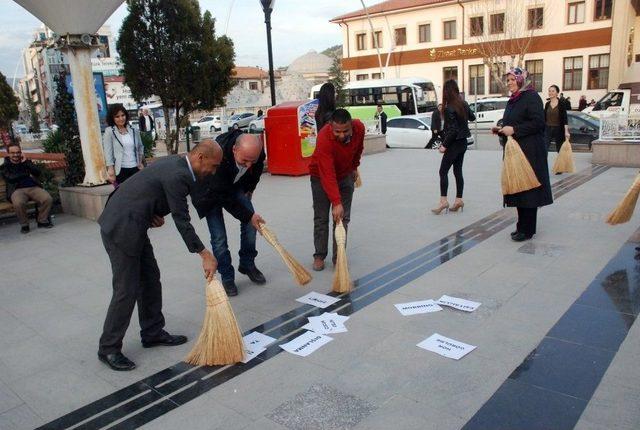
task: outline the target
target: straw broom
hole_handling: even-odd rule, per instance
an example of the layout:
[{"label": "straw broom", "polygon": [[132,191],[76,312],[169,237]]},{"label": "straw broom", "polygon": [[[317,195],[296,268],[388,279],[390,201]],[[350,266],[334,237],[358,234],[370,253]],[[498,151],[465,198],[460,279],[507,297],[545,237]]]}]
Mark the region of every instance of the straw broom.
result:
[{"label": "straw broom", "polygon": [[628,222],[633,214],[640,192],[640,174],[638,174],[633,183],[622,200],[612,212],[607,216],[606,222],[611,225],[614,225]]},{"label": "straw broom", "polygon": [[541,186],[534,172],[525,155],[517,142],[509,135],[504,151],[504,158],[501,181],[503,195],[514,194],[532,189]]},{"label": "straw broom", "polygon": [[312,278],[309,272],[292,256],[285,250],[279,242],[275,234],[264,224],[260,224],[260,231],[262,235],[267,241],[267,242],[273,246],[280,255],[286,265],[297,283],[302,286],[310,282]]},{"label": "straw broom", "polygon": [[191,364],[201,366],[225,365],[237,363],[244,359],[244,346],[241,333],[234,314],[225,291],[220,281],[215,277],[206,285],[206,311],[202,329],[198,339],[185,361]]},{"label": "straw broom", "polygon": [[559,173],[575,173],[575,168],[570,140],[569,142],[568,138],[562,145],[559,153],[556,159],[552,170],[554,174]]},{"label": "straw broom", "polygon": [[362,186],[362,181],[360,173],[358,168],[356,171],[356,173],[355,188],[358,188]]},{"label": "straw broom", "polygon": [[337,251],[336,268],[334,274],[333,286],[332,291],[340,293],[349,293],[352,289],[352,285],[348,267],[346,252],[346,231],[341,220],[335,227],[335,239],[337,247]]}]

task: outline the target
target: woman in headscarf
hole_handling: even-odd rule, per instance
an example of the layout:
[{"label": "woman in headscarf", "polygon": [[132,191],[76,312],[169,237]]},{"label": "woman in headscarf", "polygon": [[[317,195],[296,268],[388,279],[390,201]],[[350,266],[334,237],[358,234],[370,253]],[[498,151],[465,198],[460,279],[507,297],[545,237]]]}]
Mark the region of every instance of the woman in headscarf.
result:
[{"label": "woman in headscarf", "polygon": [[530,190],[514,194],[504,195],[504,206],[517,207],[518,219],[516,230],[510,234],[513,241],[519,242],[531,239],[536,234],[537,214],[537,208],[551,204],[553,200],[551,191],[545,141],[545,118],[542,100],[528,79],[528,73],[522,68],[511,68],[507,75],[507,87],[511,94],[503,118],[503,126],[498,131],[503,147],[506,142],[506,137],[511,136],[517,141],[534,171],[541,186]]}]

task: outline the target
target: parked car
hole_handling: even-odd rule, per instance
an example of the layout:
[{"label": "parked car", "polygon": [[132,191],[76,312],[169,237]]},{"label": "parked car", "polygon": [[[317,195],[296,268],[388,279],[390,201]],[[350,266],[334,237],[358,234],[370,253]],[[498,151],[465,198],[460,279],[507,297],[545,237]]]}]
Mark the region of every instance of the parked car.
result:
[{"label": "parked car", "polygon": [[[503,118],[505,109],[509,98],[507,97],[493,97],[489,98],[485,98],[479,99],[475,102],[468,99],[470,109],[476,114],[476,121],[478,129],[489,129],[497,125],[497,122]],[[470,122],[469,127],[474,128],[474,123]],[[477,104],[477,112],[475,112],[476,106]]]},{"label": "parked car", "polygon": [[211,132],[220,131],[222,127],[222,123],[221,119],[219,115],[206,115],[198,120],[198,121],[191,124],[193,127],[197,126],[201,130],[208,130]]},{"label": "parked car", "polygon": [[[591,151],[591,145],[594,140],[598,139],[600,131],[599,120],[586,113],[578,111],[567,111],[567,116],[569,128],[570,138],[573,147],[578,146],[587,146]],[[498,127],[502,127],[502,119],[500,119],[497,124]]]},{"label": "parked car", "polygon": [[[387,121],[386,141],[389,148],[426,148],[432,136],[431,126],[431,113],[426,114],[410,115],[393,118]],[[473,137],[467,137],[467,144],[471,146],[474,142]]]},{"label": "parked car", "polygon": [[249,130],[251,133],[258,132],[262,132],[264,129],[264,115],[261,115],[249,123]]},{"label": "parked car", "polygon": [[27,134],[29,131],[27,126],[23,124],[19,124],[14,126],[14,130],[16,134]]},{"label": "parked car", "polygon": [[248,127],[251,122],[258,117],[254,113],[245,112],[247,113],[237,114],[230,117],[228,123],[228,127],[233,129],[244,128]]},{"label": "parked car", "polygon": [[585,113],[573,111],[567,111],[569,130],[572,144],[581,145],[586,145],[591,151],[591,146],[593,141],[599,138],[600,129],[600,125],[599,121],[590,115]]}]

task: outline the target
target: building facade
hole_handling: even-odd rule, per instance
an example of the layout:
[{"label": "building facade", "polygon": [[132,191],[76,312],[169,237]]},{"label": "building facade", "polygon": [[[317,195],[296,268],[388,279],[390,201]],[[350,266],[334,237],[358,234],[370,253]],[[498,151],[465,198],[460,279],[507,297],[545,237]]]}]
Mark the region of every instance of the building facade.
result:
[{"label": "building facade", "polygon": [[[41,120],[51,123],[56,94],[54,78],[64,70],[69,73],[68,61],[63,53],[53,47],[56,34],[46,26],[42,26],[34,32],[34,39],[23,52],[23,64],[26,76],[20,81],[20,89],[19,94],[21,101],[20,106],[22,118],[28,118],[29,98],[33,102],[36,112]],[[103,72],[107,76],[119,71],[120,66],[117,59],[111,57],[115,52],[115,41],[109,26],[102,26],[97,33],[101,46],[92,53],[92,65],[95,71]]]},{"label": "building facade", "polygon": [[632,62],[640,61],[640,0],[390,0],[368,7],[369,20],[362,9],[330,20],[341,27],[343,35],[343,69],[351,80],[416,76],[431,79],[441,96],[443,82],[451,78],[456,79],[465,95],[482,97],[502,95],[505,90],[500,78],[508,67],[515,65],[524,66],[530,73],[537,90],[545,93],[549,85],[558,85],[566,97],[570,97],[575,108],[581,95],[598,100],[611,88],[617,88]]}]

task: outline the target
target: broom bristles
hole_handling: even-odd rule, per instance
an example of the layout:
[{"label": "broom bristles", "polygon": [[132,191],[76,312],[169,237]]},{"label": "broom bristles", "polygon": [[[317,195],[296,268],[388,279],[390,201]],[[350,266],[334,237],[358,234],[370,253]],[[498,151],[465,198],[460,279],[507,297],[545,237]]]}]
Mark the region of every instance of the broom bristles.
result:
[{"label": "broom bristles", "polygon": [[352,289],[352,284],[348,268],[348,264],[346,252],[346,231],[341,221],[335,226],[335,238],[337,247],[336,266],[334,275],[332,291],[340,293],[349,293]]},{"label": "broom bristles", "polygon": [[541,185],[525,155],[517,142],[513,138],[509,136],[506,143],[504,153],[504,158],[501,181],[502,185],[502,191],[504,195],[514,194],[536,188]]},{"label": "broom bristles", "polygon": [[362,186],[362,181],[361,176],[358,168],[356,171],[356,175],[355,185],[354,183],[356,189]]},{"label": "broom bristles", "polygon": [[224,288],[218,279],[214,278],[206,287],[206,311],[202,329],[196,343],[191,351],[185,359],[187,363],[200,366],[226,365],[241,362],[244,358],[244,346],[241,333]]},{"label": "broom bristles", "polygon": [[611,225],[614,225],[628,222],[631,218],[635,209],[640,191],[640,174],[638,174],[633,183],[621,201],[611,213],[607,216],[606,222]]},{"label": "broom bristles", "polygon": [[282,259],[297,283],[302,286],[310,282],[312,278],[310,273],[288,252],[285,250],[279,242],[276,236],[265,224],[261,224],[260,229],[261,233],[268,243],[272,245],[280,255]]},{"label": "broom bristles", "polygon": [[572,149],[570,141],[567,139],[562,145],[557,158],[556,159],[552,170],[554,174],[559,173],[575,173],[575,166],[573,158]]}]

